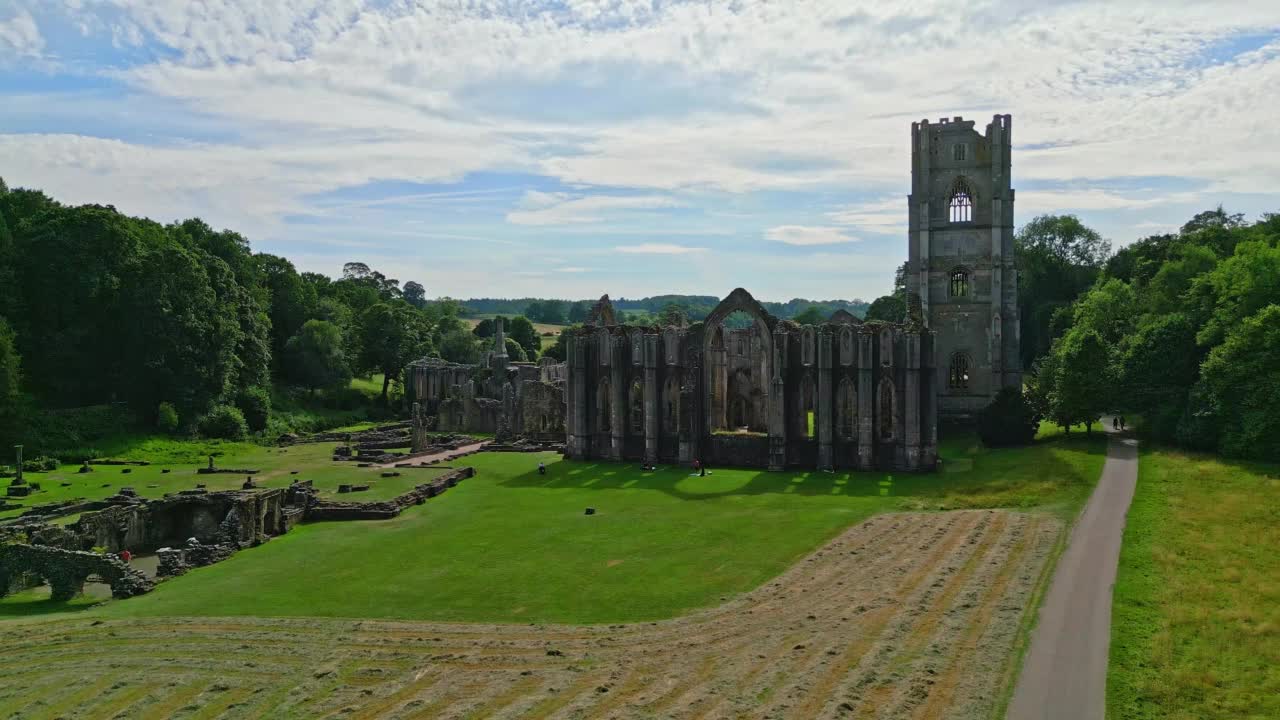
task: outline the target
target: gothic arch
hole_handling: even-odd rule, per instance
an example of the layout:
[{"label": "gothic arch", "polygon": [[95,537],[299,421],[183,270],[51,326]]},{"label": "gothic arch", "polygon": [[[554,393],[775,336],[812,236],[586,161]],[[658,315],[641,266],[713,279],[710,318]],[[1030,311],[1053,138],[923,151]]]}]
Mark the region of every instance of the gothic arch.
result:
[{"label": "gothic arch", "polygon": [[630,391],[629,403],[630,433],[634,435],[643,436],[645,432],[644,388],[642,380],[638,378],[633,381]]},{"label": "gothic arch", "polygon": [[891,378],[886,376],[881,379],[877,392],[876,417],[877,434],[880,441],[892,441],[895,436],[895,420],[897,409],[895,388]]},{"label": "gothic arch", "polygon": [[743,288],[737,288],[716,307],[705,319],[702,345],[704,358],[704,400],[708,408],[706,433],[720,427],[726,427],[729,419],[728,394],[728,381],[724,356],[727,350],[722,322],[731,314],[740,311],[748,315],[752,320],[753,339],[758,338],[761,358],[761,373],[760,384],[765,394],[764,417],[768,417],[768,405],[774,401],[769,395],[769,380],[772,376],[772,332],[777,320]]},{"label": "gothic arch", "polygon": [[948,364],[948,389],[954,392],[968,389],[973,376],[974,366],[972,356],[964,351],[956,351],[950,356]]},{"label": "gothic arch", "polygon": [[845,377],[840,381],[837,392],[836,408],[837,412],[837,432],[842,439],[849,440],[856,438],[858,429],[857,416],[857,401],[856,384],[850,377]]},{"label": "gothic arch", "polygon": [[597,387],[596,400],[596,408],[597,412],[596,423],[597,432],[609,433],[611,429],[611,388],[610,379],[606,376],[600,380]]},{"label": "gothic arch", "polygon": [[959,175],[953,181],[947,196],[948,222],[973,222],[973,213],[977,200],[971,184],[965,176]]}]

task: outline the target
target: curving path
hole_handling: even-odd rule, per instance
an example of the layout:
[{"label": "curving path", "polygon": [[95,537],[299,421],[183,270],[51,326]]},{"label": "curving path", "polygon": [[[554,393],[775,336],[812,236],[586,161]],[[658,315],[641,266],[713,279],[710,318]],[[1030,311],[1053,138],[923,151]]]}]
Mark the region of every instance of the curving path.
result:
[{"label": "curving path", "polygon": [[1124,527],[1136,485],[1138,460],[1137,441],[1120,434],[1112,434],[1101,479],[1071,534],[1068,545],[1060,559],[1039,616],[1007,716],[1008,720],[1103,720],[1105,713],[1105,694],[1109,647],[1112,595]]}]

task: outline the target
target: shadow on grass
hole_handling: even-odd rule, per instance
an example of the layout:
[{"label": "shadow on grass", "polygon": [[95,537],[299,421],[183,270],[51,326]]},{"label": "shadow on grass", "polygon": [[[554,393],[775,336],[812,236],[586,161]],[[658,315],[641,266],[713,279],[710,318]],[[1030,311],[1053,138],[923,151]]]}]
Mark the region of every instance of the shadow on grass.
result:
[{"label": "shadow on grass", "polygon": [[7,619],[82,612],[93,608],[101,603],[101,599],[81,596],[68,601],[56,601],[48,597],[46,590],[42,597],[35,591],[26,591],[0,600],[0,619]]},{"label": "shadow on grass", "polygon": [[810,496],[888,497],[938,499],[965,496],[984,499],[978,506],[1028,506],[1054,501],[1053,492],[1074,487],[1092,487],[1098,474],[1082,472],[1080,463],[1072,463],[1063,453],[1099,456],[1106,454],[1106,440],[1099,435],[1092,438],[1062,438],[1018,448],[989,449],[960,439],[948,445],[950,471],[933,473],[900,473],[843,471],[831,473],[811,470],[766,471],[736,468],[711,468],[709,477],[695,476],[688,467],[669,465],[654,471],[643,471],[635,463],[561,460],[547,463],[547,475],[539,475],[534,468],[499,483],[504,487],[523,488],[615,490],[638,489],[659,491],[681,499],[698,500],[777,493]]}]

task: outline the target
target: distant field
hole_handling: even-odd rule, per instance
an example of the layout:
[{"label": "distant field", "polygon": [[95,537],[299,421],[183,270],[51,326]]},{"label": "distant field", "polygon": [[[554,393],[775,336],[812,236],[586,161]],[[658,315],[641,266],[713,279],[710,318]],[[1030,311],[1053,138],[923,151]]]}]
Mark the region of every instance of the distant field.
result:
[{"label": "distant field", "polygon": [[[541,335],[549,334],[553,335],[557,335],[565,328],[569,326],[566,324],[533,323],[536,332]],[[479,324],[484,319],[491,319],[496,315],[491,314],[461,319],[473,328]]]},{"label": "distant field", "polygon": [[1280,542],[1280,466],[1243,464],[1167,449],[1157,449],[1141,453],[1137,490],[1128,518],[1115,588],[1106,716],[1115,720],[1210,720],[1236,718],[1280,718]]}]

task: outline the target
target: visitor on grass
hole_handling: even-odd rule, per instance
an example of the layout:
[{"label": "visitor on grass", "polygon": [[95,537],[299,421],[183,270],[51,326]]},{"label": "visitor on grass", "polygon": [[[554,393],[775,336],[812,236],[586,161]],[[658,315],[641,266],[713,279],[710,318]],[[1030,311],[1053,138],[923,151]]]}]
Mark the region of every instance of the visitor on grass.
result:
[{"label": "visitor on grass", "polygon": [[695,474],[701,474],[702,467],[701,466],[701,462],[695,458],[692,464]]},{"label": "visitor on grass", "polygon": [[540,461],[538,467],[538,472],[541,476],[546,474],[546,468],[545,463]]}]

